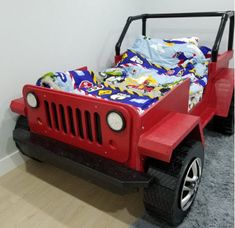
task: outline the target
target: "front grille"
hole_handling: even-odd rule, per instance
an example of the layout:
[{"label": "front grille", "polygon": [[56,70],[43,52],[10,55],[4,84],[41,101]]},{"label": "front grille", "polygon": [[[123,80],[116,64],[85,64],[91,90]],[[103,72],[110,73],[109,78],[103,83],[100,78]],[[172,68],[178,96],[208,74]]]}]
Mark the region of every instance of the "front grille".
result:
[{"label": "front grille", "polygon": [[87,110],[83,110],[80,108],[73,108],[69,105],[67,106],[60,104],[59,105],[53,102],[44,101],[45,112],[46,116],[47,123],[47,127],[57,132],[69,135],[83,139],[89,140],[91,142],[96,142],[102,145],[102,131],[100,115],[96,112],[92,113]]}]

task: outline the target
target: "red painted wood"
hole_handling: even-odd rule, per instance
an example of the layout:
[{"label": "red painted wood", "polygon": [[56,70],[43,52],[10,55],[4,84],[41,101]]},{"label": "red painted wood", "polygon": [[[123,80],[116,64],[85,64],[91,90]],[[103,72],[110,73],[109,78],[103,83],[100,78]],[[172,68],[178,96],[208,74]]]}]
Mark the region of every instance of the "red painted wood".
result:
[{"label": "red painted wood", "polygon": [[144,155],[162,160],[166,162],[170,162],[172,152],[176,147],[199,123],[199,117],[193,116],[187,114],[171,112],[165,116],[161,121],[146,132],[140,136],[138,147],[140,153]]},{"label": "red painted wood", "polygon": [[121,62],[122,56],[123,55],[117,55],[119,56],[115,56],[114,61],[116,65],[120,60]]},{"label": "red painted wood", "polygon": [[[30,85],[26,85],[23,90],[24,98],[26,94],[33,91],[37,96],[40,104],[38,108],[31,108],[27,105],[27,117],[31,131],[38,134],[47,136],[72,145],[123,163],[127,162],[129,157],[131,138],[132,115],[136,112],[133,108],[127,105],[120,105],[120,103],[113,102],[109,102],[103,99],[97,99],[92,97],[84,96],[58,91]],[[106,123],[106,115],[110,110],[115,110],[122,113],[126,121],[126,127],[124,131],[117,133],[111,130]],[[84,136],[84,140],[78,135],[74,136],[71,131],[70,120],[67,109],[70,106],[74,111],[77,107],[81,110]],[[64,108],[65,121],[64,122],[62,116],[58,113],[60,120],[60,127],[65,124],[67,129],[67,133],[61,129],[57,130],[55,127],[55,119],[52,113],[51,104],[54,103],[58,109],[60,103]],[[103,143],[101,147],[96,140],[93,117],[95,112],[99,113],[101,119],[101,123]],[[88,132],[85,117],[85,110],[90,113],[91,118],[93,141],[91,142],[88,138]],[[45,109],[44,101],[47,101],[49,105],[52,127],[48,127],[48,120]]]},{"label": "red painted wood", "polygon": [[216,79],[214,85],[214,89],[213,93],[216,100],[216,105],[215,107],[216,111],[215,115],[226,117],[228,114],[229,109],[233,93],[234,89],[234,69],[223,69]]},{"label": "red painted wood", "polygon": [[[216,115],[226,116],[231,99],[233,89],[234,69],[228,69],[228,63],[234,52],[228,51],[218,57],[218,62],[209,64],[209,68],[208,84],[204,92],[203,100],[192,110],[188,113],[189,80],[185,81],[176,87],[150,108],[143,115],[139,115],[134,107],[124,104],[104,100],[88,96],[82,96],[64,92],[28,85],[24,87],[23,92],[24,98],[28,92],[34,92],[38,97],[40,104],[39,108],[33,109],[28,107],[23,99],[12,100],[10,107],[12,111],[22,115],[27,115],[31,131],[43,135],[56,139],[63,142],[88,151],[117,161],[129,167],[140,171],[144,171],[144,161],[147,156],[169,162],[174,148],[192,131],[194,137],[199,139],[203,142],[203,134],[202,130],[211,119]],[[107,126],[106,119],[106,115],[111,110],[116,110],[122,113],[126,121],[126,129],[121,133],[114,132]],[[48,122],[43,101],[47,101],[51,105],[53,101],[58,109],[58,104],[62,104],[65,109],[65,121],[59,113],[57,108],[59,130],[56,129],[56,121],[52,113],[51,106],[49,106],[52,127],[48,127]],[[81,110],[83,126],[84,140],[81,136],[78,129],[75,129],[75,137],[72,133],[72,129],[70,125],[70,119],[67,110],[68,106],[72,108],[73,114],[74,124],[78,126],[78,122],[75,117],[75,109],[78,108]],[[102,135],[103,143],[101,145],[96,141],[93,116],[95,112],[99,113],[101,120]],[[91,118],[93,141],[88,140],[84,111],[89,111]],[[62,132],[63,124],[67,125],[68,133]],[[120,60],[121,56],[117,56],[116,61]]]},{"label": "red painted wood", "polygon": [[171,91],[161,98],[161,100],[144,112],[143,116],[141,117],[142,125],[141,133],[145,132],[155,124],[157,123],[163,118],[170,112],[174,111],[175,112],[187,113],[188,111],[189,92],[189,88],[190,80],[188,79],[178,85]]},{"label": "red painted wood", "polygon": [[234,69],[228,69],[229,60],[233,57],[233,51],[227,51],[219,56],[217,62],[213,62],[209,64],[208,69],[208,83],[204,92],[203,99],[193,110],[189,113],[196,116],[200,116],[203,129],[209,121],[216,115],[225,117],[227,116],[232,96],[234,89]]},{"label": "red painted wood", "polygon": [[88,67],[86,66],[84,66],[77,69],[78,70],[84,70],[82,71],[88,70]]},{"label": "red painted wood", "polygon": [[204,128],[209,122],[213,117],[215,114],[215,109],[210,107],[206,107],[201,111],[200,116],[200,117],[202,128]]},{"label": "red painted wood", "polygon": [[15,99],[11,101],[10,107],[11,111],[23,116],[26,116],[26,111],[25,106],[24,99],[23,97],[21,98]]}]

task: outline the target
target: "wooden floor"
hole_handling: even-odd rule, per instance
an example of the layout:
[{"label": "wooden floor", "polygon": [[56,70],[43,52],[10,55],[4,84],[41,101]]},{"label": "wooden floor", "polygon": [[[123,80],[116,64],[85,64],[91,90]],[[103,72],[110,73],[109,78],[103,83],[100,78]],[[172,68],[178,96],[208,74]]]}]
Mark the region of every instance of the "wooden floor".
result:
[{"label": "wooden floor", "polygon": [[134,193],[122,196],[114,194],[95,185],[77,177],[51,166],[43,163],[39,163],[35,161],[29,160],[26,164],[12,171],[4,176],[0,177],[0,228],[17,227],[28,228],[45,228],[50,227],[54,228],[71,227],[90,227],[94,228],[101,227],[115,227],[119,228],[124,227],[128,227],[135,222],[137,218],[142,216],[144,212],[142,201],[142,193]]}]

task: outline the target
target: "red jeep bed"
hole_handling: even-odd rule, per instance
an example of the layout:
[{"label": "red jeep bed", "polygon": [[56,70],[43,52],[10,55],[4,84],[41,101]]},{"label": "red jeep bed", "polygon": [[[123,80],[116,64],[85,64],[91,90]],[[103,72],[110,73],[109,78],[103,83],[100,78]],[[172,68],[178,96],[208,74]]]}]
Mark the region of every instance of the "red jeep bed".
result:
[{"label": "red jeep bed", "polygon": [[[186,215],[195,197],[201,177],[204,158],[203,145],[204,141],[203,128],[212,120],[216,130],[226,134],[233,134],[233,105],[234,81],[234,69],[228,69],[229,61],[233,56],[234,11],[221,12],[188,13],[176,14],[145,14],[133,17],[129,17],[116,46],[116,63],[120,58],[120,47],[131,22],[142,19],[142,34],[146,36],[146,21],[151,18],[198,17],[221,17],[221,21],[212,51],[211,60],[209,67],[208,84],[204,92],[203,98],[190,112],[188,111],[189,79],[178,85],[140,116],[136,109],[128,105],[49,89],[31,85],[23,86],[23,97],[12,101],[10,106],[12,110],[20,115],[13,133],[14,140],[22,153],[37,160],[48,162],[82,176],[89,177],[99,184],[104,183],[114,191],[120,190],[127,191],[144,187],[144,203],[147,211],[156,216],[165,220],[174,225],[179,224]],[[230,19],[228,51],[218,55],[219,48],[226,23]],[[113,122],[122,126],[118,131],[114,131],[107,122],[107,118],[112,117]],[[33,105],[29,102],[28,97],[33,98]]]}]

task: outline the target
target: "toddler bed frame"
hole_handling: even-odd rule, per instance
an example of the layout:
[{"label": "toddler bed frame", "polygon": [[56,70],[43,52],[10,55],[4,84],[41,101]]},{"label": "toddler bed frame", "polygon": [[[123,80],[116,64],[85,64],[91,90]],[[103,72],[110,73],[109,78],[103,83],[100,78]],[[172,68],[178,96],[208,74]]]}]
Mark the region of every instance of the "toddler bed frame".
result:
[{"label": "toddler bed frame", "polygon": [[[34,159],[47,162],[94,181],[109,188],[113,191],[124,192],[144,188],[144,202],[146,210],[155,216],[165,220],[173,225],[179,224],[187,214],[195,197],[200,181],[204,158],[204,140],[203,129],[210,121],[214,122],[215,130],[228,134],[233,134],[233,111],[234,69],[228,68],[229,61],[233,56],[234,11],[218,12],[163,14],[145,14],[128,18],[126,24],[116,45],[115,63],[121,59],[120,50],[122,42],[131,23],[136,20],[142,20],[142,35],[146,35],[146,23],[148,19],[156,18],[201,17],[221,17],[221,21],[213,47],[209,67],[208,83],[201,101],[189,112],[188,108],[189,88],[190,83],[189,78],[177,86],[141,115],[137,111],[134,107],[128,105],[96,98],[68,93],[30,85],[25,85],[23,89],[23,97],[12,101],[10,106],[12,111],[20,115],[13,133],[13,137],[19,150],[24,154]],[[229,28],[228,49],[225,53],[218,55],[219,49],[226,23],[230,19]],[[118,124],[122,126],[117,131],[111,125]],[[110,116],[114,123],[109,123]]]}]

